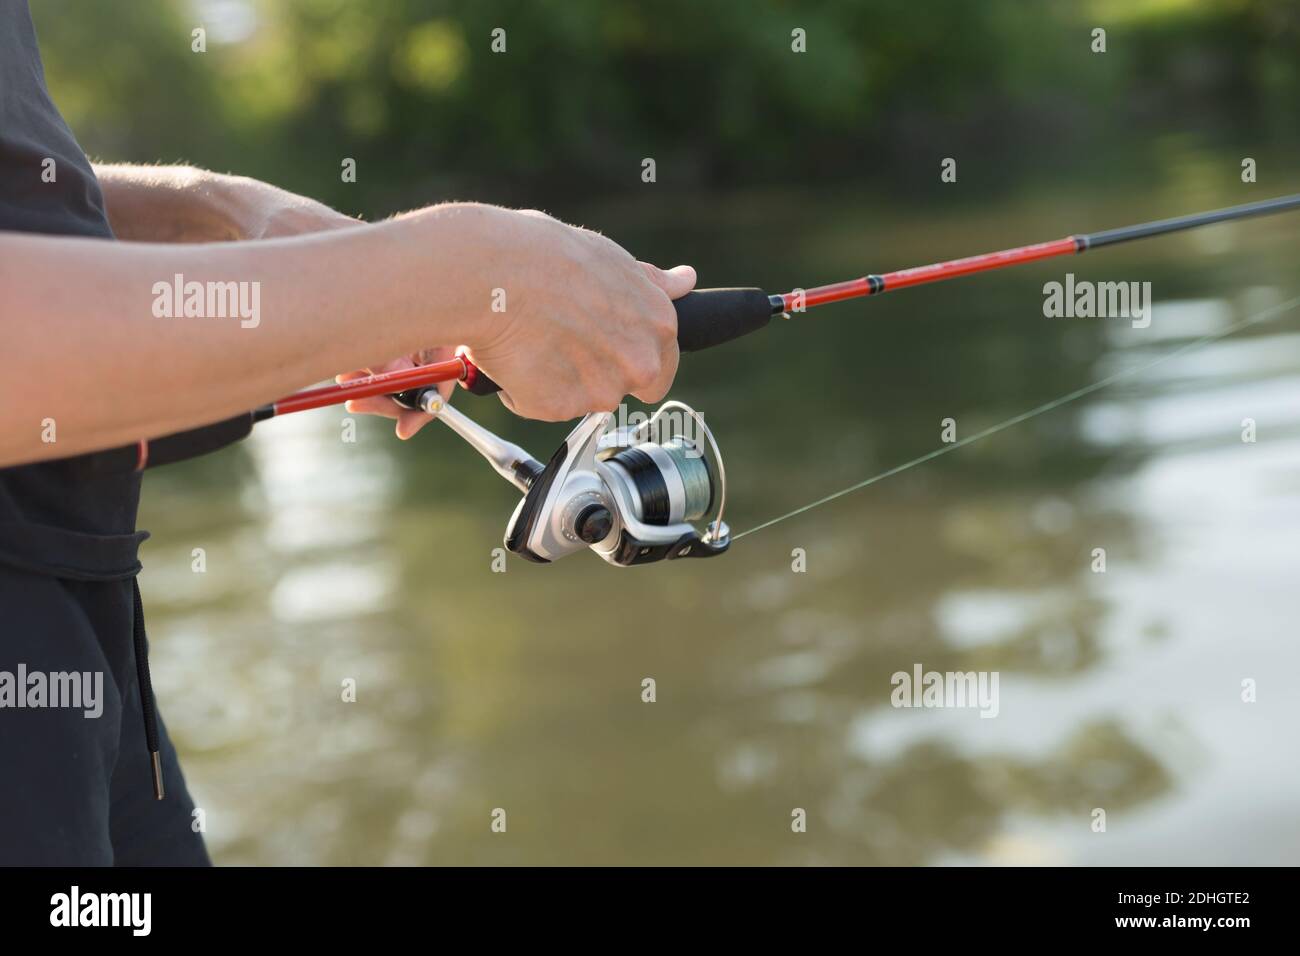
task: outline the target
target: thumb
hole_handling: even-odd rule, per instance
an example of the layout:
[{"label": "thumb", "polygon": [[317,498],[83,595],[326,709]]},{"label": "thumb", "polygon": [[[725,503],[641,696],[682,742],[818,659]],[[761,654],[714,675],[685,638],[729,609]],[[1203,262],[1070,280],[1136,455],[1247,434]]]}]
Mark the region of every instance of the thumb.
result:
[{"label": "thumb", "polygon": [[680,265],[668,270],[662,270],[652,264],[645,262],[640,263],[651,282],[667,294],[670,299],[677,299],[694,289],[697,279],[695,268],[688,265]]}]

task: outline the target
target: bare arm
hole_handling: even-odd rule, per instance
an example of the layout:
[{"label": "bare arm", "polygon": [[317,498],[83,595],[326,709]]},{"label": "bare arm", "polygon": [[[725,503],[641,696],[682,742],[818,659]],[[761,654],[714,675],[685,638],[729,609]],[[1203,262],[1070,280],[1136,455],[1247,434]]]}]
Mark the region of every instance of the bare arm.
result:
[{"label": "bare arm", "polygon": [[[0,325],[7,367],[0,390],[0,466],[108,448],[216,421],[346,369],[374,366],[432,343],[466,343],[476,363],[503,386],[504,397],[519,414],[559,421],[595,408],[611,408],[629,391],[653,401],[665,393],[676,370],[675,319],[669,298],[687,292],[694,278],[644,269],[615,243],[543,216],[469,204],[455,204],[425,209],[384,223],[261,242],[166,245],[0,233]],[[156,316],[160,285],[172,284],[179,274],[185,283],[246,283],[259,290],[259,318],[251,328],[237,318]],[[513,303],[505,313],[492,312],[493,288],[508,288]],[[56,421],[57,442],[40,441],[44,419]]]},{"label": "bare arm", "polygon": [[152,242],[210,242],[283,237],[359,224],[320,203],[250,178],[219,174],[187,166],[148,166],[113,164],[94,164],[94,172],[99,181],[114,234],[121,240]]},{"label": "bare arm", "polygon": [[[379,362],[428,342],[472,339],[491,314],[475,301],[486,277],[477,262],[488,252],[477,209],[448,205],[380,225],[290,239],[251,243],[168,245],[0,234],[0,317],[11,365],[4,386],[6,411],[0,445],[0,464],[68,455],[123,444],[220,419],[345,368]],[[247,283],[258,290],[258,324],[246,328],[239,317],[159,317],[154,314],[156,283],[173,284],[178,273],[185,282]],[[45,417],[56,421],[57,442],[44,445],[34,428]],[[441,307],[424,310],[421,302],[433,302],[437,288]]]}]

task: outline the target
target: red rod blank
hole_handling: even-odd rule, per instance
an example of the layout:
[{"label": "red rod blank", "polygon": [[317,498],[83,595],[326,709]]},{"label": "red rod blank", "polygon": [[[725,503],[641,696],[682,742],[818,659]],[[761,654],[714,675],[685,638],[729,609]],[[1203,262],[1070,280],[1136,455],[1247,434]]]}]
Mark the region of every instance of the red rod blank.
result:
[{"label": "red rod blank", "polygon": [[351,400],[395,392],[435,383],[460,380],[467,376],[471,364],[460,356],[446,361],[375,375],[360,379],[319,387],[298,392],[274,402],[275,415],[280,415],[323,407]]},{"label": "red rod blank", "polygon": [[[802,292],[802,304],[804,308],[920,285],[1037,260],[1072,254],[1080,250],[1074,236],[1061,239],[952,260],[817,287]],[[800,296],[799,292],[790,292],[781,296],[787,311],[798,309]]]},{"label": "red rod blank", "polygon": [[1075,253],[1078,247],[1073,236],[1062,239],[1030,245],[887,273],[881,276],[885,291],[923,284],[1033,261]]}]

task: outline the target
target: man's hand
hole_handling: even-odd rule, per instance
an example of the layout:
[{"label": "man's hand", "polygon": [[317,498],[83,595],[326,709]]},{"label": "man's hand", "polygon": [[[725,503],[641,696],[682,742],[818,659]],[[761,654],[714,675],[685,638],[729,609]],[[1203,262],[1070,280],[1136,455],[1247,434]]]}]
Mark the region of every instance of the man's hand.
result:
[{"label": "man's hand", "polygon": [[685,265],[666,271],[637,260],[615,243],[594,232],[564,224],[540,212],[482,207],[482,223],[501,275],[496,284],[506,291],[506,310],[491,314],[467,344],[470,359],[502,387],[501,400],[513,411],[525,417],[551,421],[567,420],[591,411],[614,409],[628,393],[652,404],[665,396],[677,371],[676,315],[671,302],[694,288],[696,271]]},{"label": "man's hand", "polygon": [[[349,412],[376,415],[396,420],[395,432],[398,438],[404,440],[409,439],[434,418],[424,412],[402,407],[390,398],[381,395],[347,401],[346,408]],[[336,381],[340,383],[371,375],[429,364],[451,358],[456,354],[456,349],[449,347],[436,347],[399,358],[379,366],[357,370],[336,376]],[[445,382],[435,385],[445,401],[449,399],[455,388],[455,382]]]},{"label": "man's hand", "polygon": [[[478,217],[466,217],[465,230],[485,229],[500,278],[491,280],[505,291],[505,310],[464,348],[469,358],[502,387],[501,400],[518,415],[552,421],[568,420],[590,411],[612,409],[629,393],[647,402],[658,402],[667,392],[677,369],[676,316],[670,302],[693,289],[697,276],[689,265],[666,271],[635,259],[618,245],[591,231],[566,225],[540,212],[477,207]],[[348,402],[348,411],[395,418],[398,438],[408,439],[432,419],[427,413],[402,408],[385,396]],[[438,347],[375,367],[345,373],[336,379],[341,382],[371,374],[443,360],[456,353],[452,347]],[[454,387],[449,382],[438,387],[445,400]]]}]

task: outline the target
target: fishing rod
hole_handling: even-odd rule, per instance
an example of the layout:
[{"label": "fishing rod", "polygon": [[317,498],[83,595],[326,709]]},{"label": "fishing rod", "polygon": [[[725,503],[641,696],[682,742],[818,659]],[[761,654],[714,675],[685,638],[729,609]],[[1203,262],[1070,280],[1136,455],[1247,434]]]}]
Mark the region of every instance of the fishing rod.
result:
[{"label": "fishing rod", "polygon": [[[507,548],[541,563],[590,547],[612,564],[626,565],[686,556],[710,556],[725,552],[731,540],[721,514],[725,505],[725,474],[717,444],[698,412],[678,402],[666,402],[642,426],[616,428],[609,412],[587,414],[545,466],[444,403],[433,384],[455,380],[477,396],[498,392],[500,387],[463,355],[447,361],[309,389],[211,425],[99,453],[91,458],[95,471],[136,471],[208,453],[246,437],[256,423],[270,418],[385,393],[401,405],[427,412],[443,420],[525,495],[513,515],[506,536]],[[674,301],[679,349],[686,354],[714,347],[765,328],[773,317],[802,313],[810,308],[1215,224],[1300,209],[1300,193],[1226,208],[1054,240],[778,294],[755,288],[697,289]],[[702,533],[690,523],[712,510],[716,499],[716,515]],[[687,434],[672,429],[683,422]]]},{"label": "fishing rod", "polygon": [[[1081,254],[1089,250],[1211,225],[1300,209],[1300,193],[1226,208],[1037,243],[880,274],[871,274],[851,280],[773,295],[757,288],[704,289],[691,292],[673,302],[677,312],[679,349],[683,354],[708,349],[764,328],[773,317],[794,315],[814,307],[1066,255]],[[500,390],[489,377],[476,370],[464,384],[473,394],[486,395]],[[408,408],[420,408],[421,391],[416,387],[393,397]]]}]

